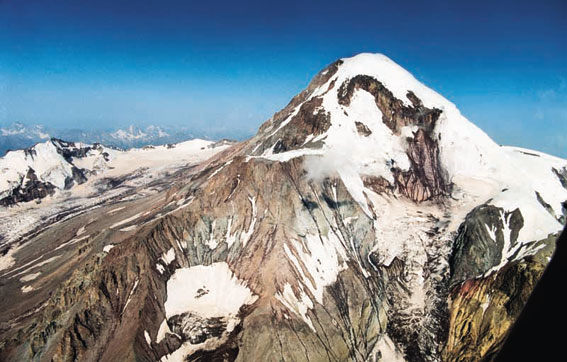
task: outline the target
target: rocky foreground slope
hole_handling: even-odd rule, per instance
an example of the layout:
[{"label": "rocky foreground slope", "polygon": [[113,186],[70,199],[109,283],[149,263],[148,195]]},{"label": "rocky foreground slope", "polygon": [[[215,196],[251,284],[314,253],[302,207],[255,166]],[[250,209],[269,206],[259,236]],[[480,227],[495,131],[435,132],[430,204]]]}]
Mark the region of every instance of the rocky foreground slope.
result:
[{"label": "rocky foreground slope", "polygon": [[567,213],[567,162],[538,152],[500,146],[462,116],[454,105],[428,88],[384,55],[363,54],[333,63],[314,78],[309,87],[263,125],[255,137],[225,150],[197,166],[188,167],[162,179],[168,186],[153,195],[102,206],[56,224],[6,252],[13,264],[0,272],[0,358],[7,360],[104,361],[478,361],[493,358],[551,257]]}]

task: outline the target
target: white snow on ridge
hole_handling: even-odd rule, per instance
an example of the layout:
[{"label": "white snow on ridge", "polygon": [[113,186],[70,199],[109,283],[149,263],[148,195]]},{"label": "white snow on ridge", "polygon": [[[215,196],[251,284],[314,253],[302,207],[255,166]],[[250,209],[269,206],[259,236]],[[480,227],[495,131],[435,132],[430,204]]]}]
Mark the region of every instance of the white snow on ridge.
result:
[{"label": "white snow on ridge", "polygon": [[147,137],[148,135],[140,130],[141,129],[137,129],[132,125],[126,130],[124,130],[120,129],[110,134],[111,137],[122,140],[126,140],[130,141],[139,139],[143,139]]},{"label": "white snow on ridge", "polygon": [[315,331],[313,323],[307,314],[308,310],[314,307],[313,301],[305,291],[309,291],[317,303],[322,304],[325,287],[333,283],[336,279],[340,271],[347,268],[346,260],[348,259],[344,247],[339,238],[330,230],[328,236],[321,236],[314,234],[308,234],[301,240],[292,240],[291,247],[284,243],[284,252],[299,277],[298,281],[299,299],[295,294],[290,284],[286,283],[283,290],[275,294],[275,298],[281,302],[287,309],[302,318],[311,329]]},{"label": "white snow on ridge", "polygon": [[275,295],[275,298],[278,300],[290,311],[301,317],[306,324],[314,331],[316,331],[312,321],[307,314],[308,311],[314,307],[313,303],[309,297],[305,292],[301,286],[300,286],[299,290],[300,294],[300,298],[297,298],[290,284],[286,283],[282,292]]}]

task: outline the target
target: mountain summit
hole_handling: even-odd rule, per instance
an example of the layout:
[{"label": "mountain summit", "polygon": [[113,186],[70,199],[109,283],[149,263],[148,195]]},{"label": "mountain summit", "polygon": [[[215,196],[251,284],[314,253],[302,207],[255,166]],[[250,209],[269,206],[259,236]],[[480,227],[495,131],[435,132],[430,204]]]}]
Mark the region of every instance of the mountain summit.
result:
[{"label": "mountain summit", "polygon": [[[206,360],[255,361],[476,361],[491,358],[496,353],[550,259],[567,214],[567,161],[537,152],[498,145],[459,113],[457,108],[384,55],[364,54],[336,61],[319,73],[304,91],[262,125],[257,135],[175,175],[166,190],[150,197],[123,201],[123,206],[105,205],[59,223],[23,242],[9,255],[26,270],[38,262],[33,280],[11,270],[0,275],[2,293],[15,293],[13,300],[0,302],[1,356],[8,359],[188,361]],[[35,245],[48,245],[59,250],[40,251]]]}]

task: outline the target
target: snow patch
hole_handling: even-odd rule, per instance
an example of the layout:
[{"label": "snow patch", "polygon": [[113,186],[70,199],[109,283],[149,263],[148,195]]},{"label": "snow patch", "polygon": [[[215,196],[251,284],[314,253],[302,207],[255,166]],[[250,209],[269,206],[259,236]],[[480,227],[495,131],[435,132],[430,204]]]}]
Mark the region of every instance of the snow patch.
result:
[{"label": "snow patch", "polygon": [[146,331],[148,330],[144,330],[144,335],[147,345],[151,347],[151,343],[152,341],[150,336],[148,332]]},{"label": "snow patch", "polygon": [[118,207],[114,209],[107,212],[108,215],[111,215],[121,210],[125,209],[125,206],[121,206],[123,207]]},{"label": "snow patch", "polygon": [[227,231],[225,236],[225,240],[229,248],[235,243],[236,239],[236,234],[231,234],[232,228],[232,223],[233,219],[231,217],[229,220],[228,218]]},{"label": "snow patch", "polygon": [[128,226],[124,228],[118,229],[122,232],[129,232],[137,229],[138,227],[138,225],[134,224],[135,225]]},{"label": "snow patch", "polygon": [[28,282],[34,280],[40,275],[41,275],[41,272],[37,272],[35,273],[31,273],[24,276],[20,278],[20,282]]},{"label": "snow patch", "polygon": [[122,310],[122,314],[124,313],[131,300],[132,297],[138,285],[139,281],[137,278],[132,289],[129,294],[128,298]]},{"label": "snow patch", "polygon": [[85,226],[81,226],[77,231],[75,236],[79,236],[85,232]]},{"label": "snow patch", "polygon": [[209,248],[209,249],[213,250],[218,246],[218,242],[214,237],[214,232],[215,228],[216,220],[214,220],[211,225],[211,228],[209,240],[205,241],[205,243]]},{"label": "snow patch", "polygon": [[122,220],[110,226],[111,229],[121,226],[130,222],[138,218],[143,213],[138,213],[128,218]]},{"label": "snow patch", "polygon": [[164,317],[164,319],[160,325],[156,338],[156,343],[160,343],[165,337],[168,333],[172,333],[167,323],[167,321]]},{"label": "snow patch", "polygon": [[5,255],[1,255],[0,258],[0,271],[2,271],[11,268],[15,263],[16,262],[14,256],[15,252],[20,248],[17,246],[13,246],[15,247],[11,247]]},{"label": "snow patch", "polygon": [[347,256],[344,248],[340,240],[332,231],[326,236],[321,236],[308,233],[302,241],[295,240],[291,243],[294,252],[289,248],[287,244],[284,244],[284,250],[288,258],[292,263],[301,279],[302,284],[309,290],[319,304],[323,304],[323,296],[324,288],[335,281],[340,271],[347,268]]},{"label": "snow patch", "polygon": [[286,283],[282,292],[275,295],[275,298],[281,302],[288,310],[301,317],[308,326],[316,333],[313,323],[310,318],[307,314],[309,310],[313,308],[313,303],[307,294],[303,290],[300,286],[299,294],[300,294],[299,298],[296,296],[290,284]]},{"label": "snow patch", "polygon": [[172,247],[166,252],[162,255],[161,260],[167,265],[168,265],[175,260],[176,256],[174,248]]},{"label": "snow patch", "polygon": [[246,232],[242,232],[241,237],[241,241],[244,248],[250,239],[254,231],[255,226],[257,219],[257,214],[256,201],[255,197],[249,197],[249,200],[251,204],[252,208],[252,215],[251,222],[250,222],[248,230]]},{"label": "snow patch", "polygon": [[26,293],[28,293],[34,290],[35,290],[35,288],[31,286],[24,286],[21,288],[21,292],[25,294]]}]

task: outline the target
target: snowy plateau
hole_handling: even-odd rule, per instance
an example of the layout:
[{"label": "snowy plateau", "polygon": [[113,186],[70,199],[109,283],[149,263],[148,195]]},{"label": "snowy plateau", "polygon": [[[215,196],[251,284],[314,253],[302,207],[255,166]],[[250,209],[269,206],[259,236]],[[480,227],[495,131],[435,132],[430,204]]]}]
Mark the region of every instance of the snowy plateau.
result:
[{"label": "snowy plateau", "polygon": [[[361,54],[332,63],[313,78],[308,87],[264,123],[253,138],[238,143],[195,140],[169,145],[121,150],[105,146],[49,139],[27,149],[8,152],[0,161],[0,360],[107,361],[488,361],[496,355],[551,258],[567,218],[567,160],[530,150],[499,145],[461,114],[455,105],[414,78],[411,74],[382,54]],[[137,137],[133,131],[115,137]]]}]

